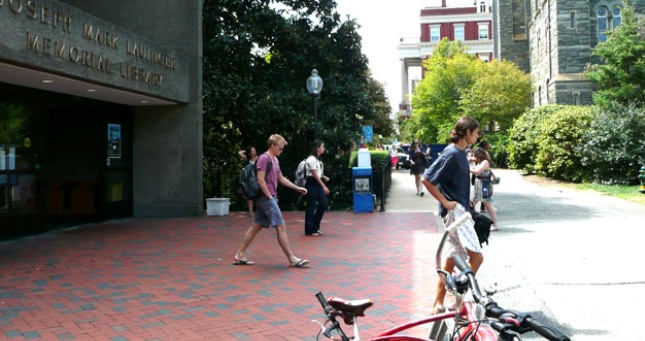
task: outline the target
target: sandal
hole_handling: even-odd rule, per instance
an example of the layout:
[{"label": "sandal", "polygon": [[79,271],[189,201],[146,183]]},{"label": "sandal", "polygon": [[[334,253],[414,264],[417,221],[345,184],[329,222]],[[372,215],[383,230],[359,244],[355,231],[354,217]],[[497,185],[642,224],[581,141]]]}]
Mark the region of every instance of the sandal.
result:
[{"label": "sandal", "polygon": [[233,265],[253,265],[256,263],[254,262],[249,260],[243,259],[235,259],[235,262],[234,260]]},{"label": "sandal", "polygon": [[305,259],[302,259],[298,261],[298,262],[290,264],[289,267],[298,268],[307,268],[308,266],[309,260]]}]

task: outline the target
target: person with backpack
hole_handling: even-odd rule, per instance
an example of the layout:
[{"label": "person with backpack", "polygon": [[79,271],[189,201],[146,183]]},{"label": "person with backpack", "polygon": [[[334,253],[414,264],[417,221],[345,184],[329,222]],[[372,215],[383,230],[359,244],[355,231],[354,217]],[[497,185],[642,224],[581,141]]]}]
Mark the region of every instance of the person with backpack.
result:
[{"label": "person with backpack", "polygon": [[476,160],[476,166],[471,167],[471,173],[475,176],[473,202],[474,206],[480,201],[485,208],[493,222],[493,227],[490,231],[499,231],[499,226],[497,220],[495,207],[493,205],[493,183],[491,179],[494,175],[491,168],[493,164],[491,159],[486,149],[482,147],[477,147],[474,151],[474,156]]},{"label": "person with backpack", "polygon": [[[248,146],[245,150],[238,151],[238,154],[242,160],[248,163],[245,166],[255,163],[257,159],[257,155],[256,148],[252,146]],[[241,195],[247,200],[248,212],[249,216],[253,218],[253,210],[254,198],[251,197],[243,191],[241,191]],[[243,181],[245,180],[240,180]]]},{"label": "person with backpack", "polygon": [[[461,117],[457,122],[454,129],[451,133],[450,144],[443,151],[433,164],[426,170],[421,181],[428,191],[440,203],[440,213],[446,226],[464,214],[470,212],[470,170],[468,158],[465,150],[470,144],[474,144],[479,137],[479,122],[469,117]],[[457,254],[469,262],[470,268],[476,273],[483,262],[482,249],[475,228],[475,221],[467,218],[464,223],[455,229],[454,233],[450,233],[442,259],[442,269],[450,274],[453,270],[455,265],[452,257]],[[436,314],[445,311],[444,301],[446,292],[445,286],[442,280],[438,278],[435,294],[435,300],[431,313]]]},{"label": "person with backpack", "polygon": [[252,265],[256,263],[247,259],[245,255],[247,249],[261,229],[272,227],[276,229],[277,239],[279,245],[288,259],[289,267],[298,268],[304,268],[308,266],[309,260],[297,257],[292,251],[288,238],[285,222],[278,204],[277,193],[277,187],[278,183],[296,191],[303,195],[307,195],[307,189],[296,185],[293,183],[281,173],[278,157],[282,154],[287,142],[280,134],[274,134],[269,137],[267,144],[268,148],[266,153],[259,156],[256,162],[257,174],[257,183],[259,184],[260,194],[256,200],[257,209],[255,213],[253,225],[245,232],[240,246],[234,256],[234,265]]},{"label": "person with backpack", "polygon": [[310,236],[320,236],[322,233],[320,226],[323,216],[328,207],[328,196],[330,192],[325,183],[329,181],[328,177],[323,174],[324,166],[320,158],[325,152],[324,141],[316,140],[312,146],[309,157],[305,160],[306,176],[306,181],[305,186],[307,190],[307,200],[305,216],[305,235]]}]

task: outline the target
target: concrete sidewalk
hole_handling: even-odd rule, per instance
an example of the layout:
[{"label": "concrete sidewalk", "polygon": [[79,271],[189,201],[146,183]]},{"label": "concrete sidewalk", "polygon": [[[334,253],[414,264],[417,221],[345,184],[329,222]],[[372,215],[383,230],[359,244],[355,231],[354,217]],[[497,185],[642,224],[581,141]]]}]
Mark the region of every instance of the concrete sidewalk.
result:
[{"label": "concrete sidewalk", "polygon": [[437,213],[438,203],[423,187],[424,196],[420,196],[416,195],[416,189],[414,176],[409,173],[409,170],[403,169],[392,172],[392,184],[386,201],[385,210],[388,212],[416,212]]}]

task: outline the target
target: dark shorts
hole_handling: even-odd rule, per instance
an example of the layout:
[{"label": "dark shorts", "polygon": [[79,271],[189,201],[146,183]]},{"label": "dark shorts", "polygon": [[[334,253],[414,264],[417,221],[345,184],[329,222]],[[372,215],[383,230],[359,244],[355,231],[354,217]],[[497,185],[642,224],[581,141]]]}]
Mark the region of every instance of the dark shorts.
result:
[{"label": "dark shorts", "polygon": [[256,201],[256,210],[254,218],[254,222],[265,228],[274,227],[285,224],[281,211],[278,205],[278,201],[275,197],[271,199],[267,198],[264,196],[260,196]]}]

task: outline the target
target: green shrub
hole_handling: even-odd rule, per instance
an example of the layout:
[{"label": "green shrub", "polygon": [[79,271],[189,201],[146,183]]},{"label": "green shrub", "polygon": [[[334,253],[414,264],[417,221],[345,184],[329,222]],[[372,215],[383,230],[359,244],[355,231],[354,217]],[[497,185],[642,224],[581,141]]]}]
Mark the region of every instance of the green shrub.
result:
[{"label": "green shrub", "polygon": [[507,148],[508,158],[508,167],[515,169],[521,169],[528,173],[534,171],[535,160],[538,152],[538,139],[540,135],[544,121],[548,119],[547,118],[562,107],[558,105],[548,105],[529,110],[515,120],[513,125],[509,131],[509,135]]},{"label": "green shrub", "polygon": [[535,161],[535,169],[540,173],[552,178],[578,182],[591,178],[592,171],[582,166],[579,146],[583,144],[584,135],[589,129],[594,118],[591,107],[583,106],[560,106],[557,111],[548,116],[543,123],[540,135],[537,140],[538,151]]},{"label": "green shrub", "polygon": [[593,171],[593,177],[596,182],[608,184],[636,184],[640,167],[645,166],[645,109],[615,105],[611,108],[603,109],[591,125],[590,129],[585,134],[585,142],[580,150],[582,164]]},{"label": "green shrub", "polygon": [[484,139],[491,143],[490,153],[492,160],[497,168],[508,168],[508,152],[507,154],[508,146],[510,141],[508,132],[497,132],[493,133],[485,134]]}]

